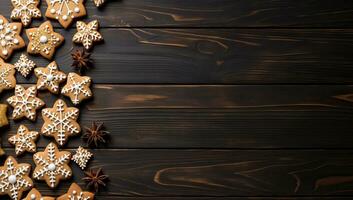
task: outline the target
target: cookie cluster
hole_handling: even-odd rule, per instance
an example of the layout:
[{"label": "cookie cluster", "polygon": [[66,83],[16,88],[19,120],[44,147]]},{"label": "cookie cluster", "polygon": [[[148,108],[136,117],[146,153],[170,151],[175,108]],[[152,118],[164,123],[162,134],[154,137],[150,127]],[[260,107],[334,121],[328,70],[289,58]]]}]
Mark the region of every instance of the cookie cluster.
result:
[{"label": "cookie cluster", "polygon": [[[60,70],[57,63],[54,59],[56,52],[64,42],[64,36],[55,30],[50,20],[55,20],[66,29],[75,21],[87,14],[84,0],[45,0],[48,6],[45,13],[47,20],[37,27],[30,27],[32,20],[41,18],[42,14],[39,7],[41,0],[10,0],[13,6],[11,14],[11,19],[19,22],[11,22],[0,14],[0,92],[14,89],[14,94],[5,101],[12,107],[12,119],[18,121],[27,119],[33,122],[37,121],[37,114],[40,109],[43,123],[40,131],[31,130],[21,123],[16,133],[9,137],[8,142],[14,146],[15,155],[19,156],[29,152],[33,154],[34,167],[27,163],[19,163],[13,156],[8,156],[3,166],[0,166],[0,195],[7,195],[14,200],[23,199],[23,194],[27,192],[25,200],[70,200],[75,199],[94,200],[94,192],[83,191],[78,184],[73,182],[67,193],[56,198],[43,196],[35,187],[35,181],[44,181],[50,189],[58,187],[61,181],[68,181],[73,175],[71,162],[76,163],[80,169],[85,170],[93,154],[88,150],[80,145],[75,152],[61,150],[68,142],[70,138],[81,134],[82,130],[78,120],[80,109],[76,107],[87,99],[92,98],[93,94],[91,90],[92,79],[79,73],[73,72],[66,73]],[[87,66],[91,63],[89,50],[92,50],[93,45],[103,40],[102,34],[98,33],[99,25],[98,19],[87,23],[80,21],[76,22],[77,32],[73,36],[72,41],[77,44],[82,44],[83,50],[73,55],[74,65]],[[102,137],[108,133],[102,130],[103,124],[98,126],[93,122],[95,130],[86,128],[85,140],[89,136],[89,141],[102,142],[106,142]],[[90,168],[84,181],[101,181],[94,185],[97,192],[98,185],[108,178],[99,168],[98,172]],[[32,72],[37,79],[36,85],[30,87],[16,84],[16,71],[25,78],[30,77]],[[37,94],[42,91],[47,91],[55,95],[57,99],[52,107],[45,108],[46,104]],[[49,143],[43,151],[37,151],[37,141],[41,135],[53,138],[53,142]],[[6,114],[8,105],[0,103],[0,127],[7,125],[8,121]],[[43,57],[51,62],[46,66],[39,66],[29,57],[37,55]],[[26,47],[27,54],[23,52],[19,59],[13,64],[7,63],[13,53]],[[26,27],[25,33],[29,41],[27,45],[21,34],[23,27]],[[66,96],[74,106],[69,106],[59,95]],[[103,0],[93,0],[94,4],[98,7],[106,2]],[[0,147],[0,155],[5,154]]]}]

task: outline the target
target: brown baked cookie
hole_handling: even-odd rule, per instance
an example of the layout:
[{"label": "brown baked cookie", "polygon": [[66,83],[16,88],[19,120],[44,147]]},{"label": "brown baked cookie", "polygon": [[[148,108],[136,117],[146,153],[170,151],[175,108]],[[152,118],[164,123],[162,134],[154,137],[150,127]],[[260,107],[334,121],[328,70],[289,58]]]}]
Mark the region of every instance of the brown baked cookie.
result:
[{"label": "brown baked cookie", "polygon": [[57,198],[57,200],[94,200],[94,194],[90,192],[84,191],[82,191],[81,187],[77,184],[76,183],[72,183],[67,193]]},{"label": "brown baked cookie", "polygon": [[0,104],[0,127],[2,127],[8,125],[8,121],[6,113],[7,113],[7,105],[5,104]]},{"label": "brown baked cookie", "polygon": [[54,32],[52,25],[50,21],[46,21],[37,28],[35,28],[27,29],[26,32],[29,42],[27,49],[27,52],[31,54],[39,54],[48,59],[51,59],[53,56],[57,47],[58,47],[63,43],[64,39],[64,38],[61,34]]},{"label": "brown baked cookie", "polygon": [[54,188],[59,184],[60,180],[66,180],[72,176],[72,171],[68,164],[69,164],[71,157],[71,153],[66,151],[59,151],[58,147],[54,143],[50,143],[43,152],[39,152],[33,155],[33,159],[36,167],[33,173],[33,178],[37,180],[45,180],[49,187]]},{"label": "brown baked cookie", "polygon": [[79,125],[76,121],[79,115],[79,109],[72,107],[67,107],[66,103],[63,100],[59,99],[54,104],[53,108],[47,108],[42,110],[42,115],[44,123],[41,129],[41,134],[48,136],[54,137],[57,143],[61,146],[65,144],[70,136],[76,135],[80,133],[81,129]]},{"label": "brown baked cookie", "polygon": [[40,2],[40,0],[11,0],[12,4],[14,8],[11,13],[11,19],[15,20],[19,20],[20,19],[24,26],[28,26],[31,22],[32,18],[40,18],[41,16],[41,12],[38,6]]},{"label": "brown baked cookie", "polygon": [[15,73],[15,69],[13,65],[6,63],[0,58],[0,93],[4,90],[12,89],[15,88],[16,84]]},{"label": "brown baked cookie", "polygon": [[55,200],[55,198],[53,197],[46,197],[42,196],[40,192],[37,189],[33,188],[23,200]]},{"label": "brown baked cookie", "polygon": [[20,125],[20,126],[18,129],[17,134],[10,137],[8,141],[13,145],[15,145],[15,151],[16,155],[18,155],[22,154],[27,151],[28,152],[35,153],[36,151],[36,140],[38,139],[39,133],[35,131],[29,131],[29,129],[24,125]]},{"label": "brown baked cookie", "polygon": [[102,41],[103,39],[102,35],[98,32],[99,24],[98,20],[93,20],[95,21],[92,21],[87,24],[86,23],[82,21],[79,21],[75,24],[77,24],[77,32],[73,37],[73,42],[78,43],[82,43],[82,44],[87,50],[91,49],[94,43],[97,42]]},{"label": "brown baked cookie", "polygon": [[13,119],[15,120],[20,119],[24,117],[28,118],[30,120],[35,121],[36,117],[36,110],[44,106],[46,104],[42,100],[36,97],[37,95],[37,90],[35,86],[30,87],[26,90],[23,86],[19,85],[16,85],[15,91],[15,95],[7,99],[7,101],[14,109],[12,115]]},{"label": "brown baked cookie", "polygon": [[61,92],[64,95],[70,97],[70,98],[73,103],[73,104],[78,105],[81,101],[92,97],[92,93],[90,89],[91,82],[91,78],[87,76],[81,76],[75,73],[69,73],[66,84],[63,88]]},{"label": "brown baked cookie", "polygon": [[59,93],[59,84],[66,80],[66,74],[58,69],[57,63],[54,60],[53,62],[49,64],[46,68],[36,68],[35,70],[35,74],[38,80],[37,81],[37,89],[42,90],[47,89],[51,92],[55,94]]},{"label": "brown baked cookie", "polygon": [[45,16],[49,18],[58,20],[58,21],[64,28],[68,28],[74,19],[81,17],[86,15],[86,10],[84,4],[84,0],[64,0],[66,1],[60,0],[46,0],[48,7]]},{"label": "brown baked cookie", "polygon": [[25,43],[21,36],[20,36],[22,28],[22,24],[20,23],[9,23],[7,19],[1,15],[0,16],[0,57],[6,60],[12,55],[13,51],[21,48],[25,46]]},{"label": "brown baked cookie", "polygon": [[16,160],[13,157],[9,156],[6,160],[3,167],[2,165],[0,168],[0,195],[4,195],[6,194],[10,196],[12,200],[17,200],[21,199],[22,193],[26,191],[31,189],[33,186],[33,182],[30,177],[29,179],[29,174],[31,169],[31,165],[26,163],[24,163],[18,164]]}]

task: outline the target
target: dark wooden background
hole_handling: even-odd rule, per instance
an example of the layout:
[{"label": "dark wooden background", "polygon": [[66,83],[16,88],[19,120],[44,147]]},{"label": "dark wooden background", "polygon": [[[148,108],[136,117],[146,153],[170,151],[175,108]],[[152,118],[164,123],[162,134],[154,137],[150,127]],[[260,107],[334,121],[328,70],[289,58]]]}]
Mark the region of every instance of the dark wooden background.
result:
[{"label": "dark wooden background", "polygon": [[[247,200],[347,200],[353,198],[353,85],[353,1],[349,0],[250,0],[110,0],[104,8],[98,9],[88,0],[86,4],[89,17],[84,20],[99,19],[105,43],[95,46],[93,53],[95,67],[86,73],[94,79],[94,98],[81,106],[80,124],[85,127],[95,120],[104,122],[111,135],[109,144],[102,148],[94,150],[94,161],[90,163],[90,167],[102,166],[111,179],[108,187],[97,194],[97,199],[158,200],[166,199],[175,200]],[[70,41],[76,29],[64,30],[54,21],[57,30],[66,37],[65,45],[58,50],[55,58],[61,69],[67,72],[72,71],[70,53],[76,46]],[[7,141],[8,136],[14,133],[20,124],[27,124],[31,129],[40,130],[43,118],[39,117],[35,124],[25,120],[11,123],[10,127],[2,129],[3,145],[10,156],[15,152]],[[36,186],[45,194],[59,195],[67,190],[71,181],[60,183],[59,189],[51,190],[42,182],[36,182]],[[51,108],[56,98],[67,98],[43,92],[39,94]],[[1,1],[0,14],[9,17],[12,8],[9,1]],[[74,180],[82,185],[81,179],[83,172],[73,163]],[[77,137],[70,140],[65,148],[72,149],[82,144],[81,138]],[[33,75],[27,80],[18,75],[19,83],[32,84],[36,81]],[[50,140],[42,136],[37,145],[43,149]],[[41,66],[47,65],[49,61],[36,57],[31,57]],[[22,162],[32,162],[31,154],[18,158]],[[1,101],[12,95],[11,91],[1,93]],[[33,26],[37,26],[45,20],[34,20]],[[15,62],[21,52],[17,52],[10,62]],[[43,1],[42,6],[43,14],[47,4]]]}]

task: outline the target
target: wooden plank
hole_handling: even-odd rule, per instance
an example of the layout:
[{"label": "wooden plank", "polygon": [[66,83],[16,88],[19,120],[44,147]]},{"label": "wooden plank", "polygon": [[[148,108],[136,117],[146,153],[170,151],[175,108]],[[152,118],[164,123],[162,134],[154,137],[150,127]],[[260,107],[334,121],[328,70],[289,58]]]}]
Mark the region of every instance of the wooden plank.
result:
[{"label": "wooden plank", "polygon": [[[353,123],[353,94],[353,87],[340,85],[334,86],[325,85],[315,86],[296,86],[292,85],[282,86],[255,86],[185,85],[151,85],[147,86],[139,85],[95,85],[94,92],[94,101],[88,101],[81,106],[80,122],[81,126],[88,126],[94,120],[103,121],[111,134],[110,142],[107,148],[246,148],[255,148],[353,148],[351,127]],[[25,120],[14,122],[10,120],[11,126],[2,130],[4,141],[15,132],[20,124],[25,124],[32,129],[40,130],[43,122],[39,113],[39,119],[35,124]],[[57,98],[63,98],[68,102],[66,97],[58,97],[45,92],[40,92],[40,96],[50,108]],[[81,144],[81,140],[78,136],[70,140],[69,147],[73,147]],[[48,143],[49,139],[41,137],[38,144],[42,147]],[[1,98],[2,102],[13,93],[7,92]],[[4,146],[9,147],[7,142],[3,142]]]},{"label": "wooden plank", "polygon": [[[95,68],[86,73],[93,77],[94,83],[165,83],[192,84],[196,83],[209,84],[277,84],[282,83],[319,84],[345,84],[353,83],[353,58],[350,53],[353,48],[353,29],[347,30],[336,30],[274,29],[257,30],[251,29],[238,30],[234,29],[222,29],[218,30],[202,29],[184,29],[180,30],[164,29],[103,29],[102,33],[105,39],[105,44],[95,46],[93,56],[95,63]],[[68,32],[61,30],[67,41],[64,46],[60,48],[55,59],[63,70],[67,72],[72,71],[70,53],[74,47],[71,41],[73,30]],[[44,66],[48,64],[47,60],[37,57],[38,66]],[[34,76],[28,80],[18,76],[19,82],[34,82]],[[21,53],[17,53],[15,58],[10,61],[14,63]]]},{"label": "wooden plank", "polygon": [[[325,151],[321,150],[315,151],[248,151],[226,150],[141,150],[135,149],[125,150],[100,149],[102,150],[91,150],[94,154],[94,159],[89,166],[102,166],[106,174],[110,175],[110,182],[106,190],[101,191],[101,195],[116,196],[169,196],[173,197],[208,196],[220,196],[224,197],[231,196],[299,196],[339,196],[352,195],[353,177],[353,164],[352,151]],[[45,194],[49,193],[55,195],[61,194],[66,191],[71,181],[65,181],[55,190],[51,190],[42,182],[36,182],[36,186]],[[82,171],[76,165],[72,164],[75,176],[73,180],[81,184]],[[26,154],[19,162],[32,162],[31,154]],[[113,154],[115,159],[111,158]]]},{"label": "wooden plank", "polygon": [[[131,26],[148,27],[248,27],[275,27],[279,26],[284,27],[352,27],[353,19],[353,4],[351,1],[341,0],[334,1],[330,0],[314,0],[309,3],[304,0],[293,1],[289,0],[274,1],[268,0],[255,0],[251,1],[245,0],[195,0],[191,1],[169,0],[137,0],[117,1],[111,1],[102,9],[98,10],[91,1],[87,1],[86,6],[90,18],[98,18],[104,27],[123,27],[127,25]],[[10,1],[3,1],[0,8],[0,13],[8,17],[12,9]],[[43,0],[42,13],[45,13],[47,3]],[[36,26],[40,21],[35,21]]]},{"label": "wooden plank", "polygon": [[166,200],[164,199],[173,200],[224,200],[222,199],[229,200],[349,200],[353,198],[351,197],[327,197],[321,196],[323,197],[122,197],[112,196],[108,197],[104,196],[104,199],[111,200],[111,199],[122,200]]}]

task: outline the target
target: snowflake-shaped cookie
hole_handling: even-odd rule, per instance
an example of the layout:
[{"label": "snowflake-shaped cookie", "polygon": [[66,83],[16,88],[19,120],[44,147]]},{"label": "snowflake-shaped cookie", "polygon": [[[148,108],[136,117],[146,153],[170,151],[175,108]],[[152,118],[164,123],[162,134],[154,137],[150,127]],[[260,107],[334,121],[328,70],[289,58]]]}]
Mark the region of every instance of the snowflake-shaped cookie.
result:
[{"label": "snowflake-shaped cookie", "polygon": [[36,152],[36,145],[35,141],[38,139],[39,133],[35,131],[29,131],[27,127],[23,125],[19,125],[21,126],[18,128],[17,134],[9,138],[9,142],[14,145],[15,145],[15,149],[16,155],[19,155],[25,152],[25,151],[33,153]]},{"label": "snowflake-shaped cookie", "polygon": [[46,0],[47,2],[48,7],[46,11],[46,16],[49,18],[58,20],[58,21],[64,28],[68,28],[72,22],[75,18],[81,17],[86,15],[86,10],[83,4],[84,0]]},{"label": "snowflake-shaped cookie", "polygon": [[66,180],[72,176],[72,169],[68,166],[71,157],[71,153],[66,151],[59,151],[57,146],[53,143],[49,143],[44,152],[39,152],[33,155],[33,159],[36,167],[33,173],[33,177],[37,180],[45,180],[49,187],[54,188],[59,184],[60,180]]},{"label": "snowflake-shaped cookie", "polygon": [[32,70],[34,67],[35,69],[36,64],[31,60],[24,54],[23,53],[20,57],[20,58],[14,65],[16,69],[16,70],[20,72],[22,76],[27,77]]},{"label": "snowflake-shaped cookie", "polygon": [[82,170],[84,170],[85,169],[88,162],[91,158],[93,155],[92,153],[80,146],[76,151],[77,152],[73,155],[72,159],[75,163],[79,165]]},{"label": "snowflake-shaped cookie", "polygon": [[55,198],[53,197],[43,197],[39,191],[37,189],[33,188],[23,200],[55,200]]},{"label": "snowflake-shaped cookie", "polygon": [[35,70],[35,74],[38,79],[37,84],[37,89],[44,90],[42,89],[47,89],[51,92],[55,94],[59,93],[59,84],[64,81],[66,80],[66,74],[58,69],[57,63],[54,60],[53,62],[49,64],[46,68],[36,68]]},{"label": "snowflake-shaped cookie", "polygon": [[70,97],[71,101],[76,105],[80,103],[83,100],[92,97],[92,93],[90,89],[91,82],[91,78],[87,76],[81,76],[75,73],[69,73],[67,81],[67,83],[63,88],[61,92],[64,95]]},{"label": "snowflake-shaped cookie", "polygon": [[54,32],[53,27],[50,22],[51,21],[46,21],[37,28],[35,28],[27,29],[26,32],[29,42],[27,49],[27,52],[31,54],[39,54],[48,59],[51,59],[53,56],[57,47],[61,45],[64,40],[64,37],[58,33]]},{"label": "snowflake-shaped cookie", "polygon": [[15,88],[16,84],[15,73],[15,69],[13,65],[6,63],[0,58],[0,93],[4,90],[11,89]]},{"label": "snowflake-shaped cookie", "polygon": [[22,28],[22,24],[20,23],[9,23],[6,18],[1,15],[0,16],[0,58],[1,56],[5,60],[9,58],[14,50],[19,49],[25,46],[25,42],[24,41],[20,35]]},{"label": "snowflake-shaped cookie", "polygon": [[82,21],[78,21],[77,24],[77,31],[78,31],[73,37],[73,41],[76,43],[82,43],[84,47],[88,50],[91,48],[94,42],[102,41],[103,39],[102,35],[98,32],[99,24],[97,20],[93,20],[95,21],[92,21],[87,24]]},{"label": "snowflake-shaped cookie", "polygon": [[0,195],[7,194],[14,200],[18,200],[21,199],[22,193],[32,188],[33,184],[33,183],[30,177],[29,179],[30,168],[31,170],[31,165],[26,163],[18,164],[16,160],[13,157],[9,156],[6,160],[4,166],[0,167]]},{"label": "snowflake-shaped cookie", "polygon": [[57,142],[60,146],[64,145],[67,141],[68,137],[71,136],[76,135],[80,133],[81,129],[79,125],[76,121],[79,115],[79,109],[72,107],[67,107],[66,103],[63,100],[59,99],[54,104],[53,108],[47,108],[42,110],[42,114],[44,121],[41,131],[43,135],[54,137]]},{"label": "snowflake-shaped cookie", "polygon": [[44,106],[45,104],[42,100],[36,97],[37,93],[37,90],[35,86],[29,87],[26,91],[24,87],[20,85],[16,85],[15,91],[15,95],[7,99],[7,101],[14,109],[12,114],[13,120],[20,119],[24,117],[25,117],[33,121],[35,121],[36,117],[36,110]]},{"label": "snowflake-shaped cookie", "polygon": [[82,191],[82,190],[79,185],[75,184],[77,183],[72,183],[67,193],[57,198],[57,200],[93,200],[94,198],[94,194],[90,192]]},{"label": "snowflake-shaped cookie", "polygon": [[105,2],[105,0],[93,0],[94,3],[96,7],[98,7],[102,6]]},{"label": "snowflake-shaped cookie", "polygon": [[38,7],[40,0],[11,0],[12,4],[14,8],[12,11],[11,15],[11,19],[17,20],[20,19],[24,26],[28,26],[33,18],[39,18],[41,17],[41,13]]}]

